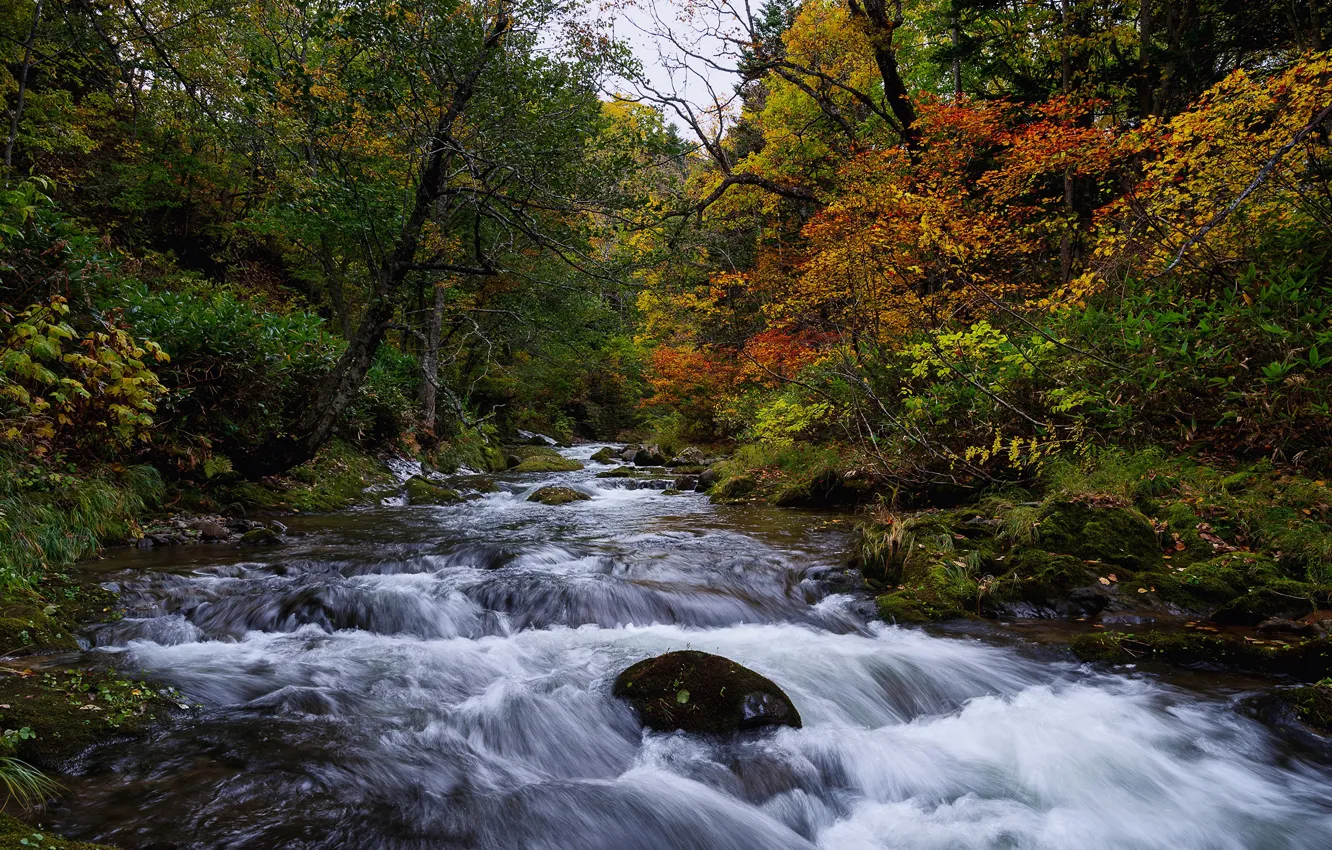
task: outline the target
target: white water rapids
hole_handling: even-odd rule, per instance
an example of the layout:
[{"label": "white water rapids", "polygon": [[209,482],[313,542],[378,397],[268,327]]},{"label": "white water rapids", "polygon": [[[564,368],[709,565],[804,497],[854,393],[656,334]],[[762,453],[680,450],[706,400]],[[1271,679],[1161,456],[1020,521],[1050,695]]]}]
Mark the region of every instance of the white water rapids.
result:
[{"label": "white water rapids", "polygon": [[[131,613],[95,637],[120,668],[177,686],[202,708],[138,746],[108,746],[94,754],[54,822],[69,835],[136,848],[411,848],[650,849],[793,848],[1223,850],[1332,847],[1332,767],[1310,754],[1291,754],[1271,732],[1223,698],[1201,695],[1143,675],[1107,672],[1015,648],[867,622],[862,600],[837,578],[846,540],[830,517],[755,507],[715,507],[696,494],[672,495],[591,476],[601,465],[580,473],[508,477],[504,491],[451,507],[388,507],[352,514],[283,548],[264,551],[197,548],[125,554],[112,574]],[[616,673],[641,658],[683,647],[718,653],[752,667],[785,688],[806,726],[726,739],[645,732],[609,690]],[[525,502],[532,487],[551,482],[583,488],[593,500],[553,508]],[[566,452],[586,460],[592,447]]]}]

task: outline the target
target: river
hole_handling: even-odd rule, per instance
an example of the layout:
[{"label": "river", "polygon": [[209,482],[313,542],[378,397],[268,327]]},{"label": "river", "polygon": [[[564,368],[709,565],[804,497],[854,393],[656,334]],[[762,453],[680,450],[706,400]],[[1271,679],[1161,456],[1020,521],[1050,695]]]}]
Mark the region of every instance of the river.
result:
[{"label": "river", "polygon": [[[1332,848],[1332,762],[1290,746],[1238,708],[1236,688],[1192,687],[1144,670],[1099,671],[1025,641],[935,634],[876,623],[844,570],[848,523],[836,515],[751,506],[715,506],[698,494],[671,495],[593,476],[608,467],[589,462],[583,472],[499,477],[502,491],[452,507],[387,506],[292,522],[304,535],[272,550],[201,546],[122,551],[87,568],[121,591],[128,617],[91,633],[90,660],[110,655],[118,668],[176,686],[197,706],[144,741],[106,744],[92,754],[47,822],[65,835],[137,848],[434,850],[438,848],[617,850],[840,848],[1017,848],[1146,850]],[[725,655],[759,671],[786,689],[806,724],[721,740],[645,732],[609,690],[618,671],[641,658],[684,647]],[[550,507],[524,501],[534,487],[570,485],[593,495],[590,501]],[[585,461],[595,446],[564,450]]]}]

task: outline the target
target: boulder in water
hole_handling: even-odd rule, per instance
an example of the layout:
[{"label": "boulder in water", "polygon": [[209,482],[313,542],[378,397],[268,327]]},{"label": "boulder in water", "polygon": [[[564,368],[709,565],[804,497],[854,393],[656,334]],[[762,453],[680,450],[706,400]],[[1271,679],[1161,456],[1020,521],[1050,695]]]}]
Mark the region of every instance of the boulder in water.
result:
[{"label": "boulder in water", "polygon": [[673,467],[690,466],[703,466],[706,460],[701,450],[692,446],[686,448],[677,454],[674,458],[669,461],[668,465]]},{"label": "boulder in water", "polygon": [[595,462],[608,464],[614,462],[617,456],[615,450],[608,446],[600,449],[590,456],[590,460]]},{"label": "boulder in water", "polygon": [[718,481],[719,477],[717,470],[713,467],[709,467],[699,474],[697,480],[697,488],[700,492],[708,490],[711,487]]},{"label": "boulder in water", "polygon": [[649,445],[638,449],[633,457],[633,461],[636,465],[643,466],[662,466],[667,461],[658,445]]},{"label": "boulder in water", "polygon": [[590,500],[590,496],[573,488],[556,486],[548,486],[538,489],[528,497],[528,501],[535,502],[551,506],[567,504],[572,502]]},{"label": "boulder in water", "polygon": [[405,483],[405,489],[409,504],[416,505],[441,505],[454,504],[462,501],[460,494],[455,490],[439,486],[420,476],[414,476]]},{"label": "boulder in water", "polygon": [[631,445],[624,448],[619,454],[620,459],[625,463],[629,463],[633,462],[635,457],[640,450],[640,446],[636,445]]},{"label": "boulder in water", "polygon": [[613,694],[628,701],[635,709],[644,725],[654,730],[708,733],[730,733],[768,726],[802,727],[801,718],[788,696],[771,680],[729,659],[698,651],[687,650],[672,652],[636,663],[622,672],[614,683]]},{"label": "boulder in water", "polygon": [[271,528],[261,527],[247,532],[240,538],[240,546],[264,546],[279,545],[283,542],[281,536]]}]

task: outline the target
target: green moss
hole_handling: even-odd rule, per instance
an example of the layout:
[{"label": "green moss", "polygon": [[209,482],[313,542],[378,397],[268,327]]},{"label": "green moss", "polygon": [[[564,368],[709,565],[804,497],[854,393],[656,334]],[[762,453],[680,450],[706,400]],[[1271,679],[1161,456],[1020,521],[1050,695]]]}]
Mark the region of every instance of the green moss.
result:
[{"label": "green moss", "polygon": [[414,476],[405,483],[405,490],[409,505],[447,505],[456,504],[464,500],[462,496],[455,490],[440,486],[420,476]]},{"label": "green moss", "polygon": [[33,826],[6,814],[0,814],[0,848],[7,850],[80,850],[116,850],[106,845],[67,840],[51,833],[39,825]]},{"label": "green moss", "polygon": [[590,496],[580,491],[566,487],[550,486],[540,488],[528,497],[527,501],[553,506],[562,505],[578,501],[585,501],[590,500]]},{"label": "green moss", "polygon": [[742,501],[754,494],[757,487],[757,481],[752,475],[745,473],[738,474],[728,474],[719,479],[712,487],[709,492],[713,501],[722,502]]},{"label": "green moss", "polygon": [[391,488],[396,481],[383,462],[342,439],[335,439],[322,449],[314,459],[282,476],[273,476],[258,482],[239,482],[219,487],[211,501],[217,504],[236,502],[262,510],[292,510],[302,512],[329,512],[374,502],[379,498],[374,491]]},{"label": "green moss", "polygon": [[1312,684],[1299,687],[1279,689],[1274,695],[1292,709],[1301,722],[1325,734],[1332,734],[1332,679],[1324,679]]},{"label": "green moss", "polygon": [[600,449],[591,455],[590,460],[601,463],[612,463],[617,459],[617,455],[612,447],[607,446]]},{"label": "green moss", "polygon": [[595,478],[632,478],[639,474],[634,468],[627,466],[619,466],[614,469],[596,473]]},{"label": "green moss", "polygon": [[1152,523],[1137,510],[1112,504],[1101,504],[1080,500],[1053,500],[1043,507],[1038,530],[1042,548],[1088,560],[1098,560],[1120,569],[1133,570],[1149,569],[1162,564],[1162,554]]},{"label": "green moss", "polygon": [[1117,663],[1136,663],[1146,660],[1189,666],[1206,664],[1227,666],[1262,673],[1286,675],[1305,681],[1318,681],[1332,673],[1332,639],[1321,638],[1294,645],[1253,641],[1233,636],[1192,632],[1170,632],[1151,631],[1141,634],[1106,632],[1079,635],[1070,642],[1070,648],[1081,660]]},{"label": "green moss", "polygon": [[1272,617],[1297,618],[1332,606],[1332,587],[1279,578],[1254,588],[1220,606],[1211,616],[1219,624],[1252,626]]},{"label": "green moss", "polygon": [[0,683],[0,719],[0,726],[13,729],[29,727],[37,736],[16,743],[15,755],[42,770],[58,771],[94,744],[111,737],[133,737],[146,730],[153,721],[162,716],[181,698],[171,690],[161,693],[151,685],[120,676],[112,672],[81,670],[49,670],[42,673],[6,676]]},{"label": "green moss", "polygon": [[553,457],[539,456],[526,458],[518,465],[510,469],[509,472],[516,473],[546,473],[576,471],[584,468],[582,462],[562,457],[557,454]]}]

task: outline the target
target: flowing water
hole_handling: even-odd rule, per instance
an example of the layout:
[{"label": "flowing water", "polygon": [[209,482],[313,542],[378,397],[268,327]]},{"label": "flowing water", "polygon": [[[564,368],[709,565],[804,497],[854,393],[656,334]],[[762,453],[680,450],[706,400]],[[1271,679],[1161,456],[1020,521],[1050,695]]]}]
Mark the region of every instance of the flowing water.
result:
[{"label": "flowing water", "polygon": [[[117,584],[130,616],[93,634],[91,656],[110,654],[117,666],[175,686],[201,707],[140,743],[107,746],[94,753],[51,821],[69,835],[137,848],[547,848],[554,850],[712,848],[1052,848],[1321,848],[1332,848],[1332,765],[1289,750],[1265,727],[1235,710],[1233,694],[1180,687],[1145,674],[1111,674],[1011,645],[874,624],[841,570],[847,539],[836,516],[762,508],[712,506],[702,495],[673,495],[592,476],[599,464],[579,473],[508,477],[501,492],[449,508],[389,506],[306,522],[311,533],[273,551],[199,547],[124,552],[102,565],[100,579]],[[788,690],[806,728],[759,731],[728,739],[645,732],[609,690],[616,673],[641,658],[687,646],[724,655],[764,673]],[[534,487],[553,482],[581,488],[592,500],[550,508],[523,500]]]}]

